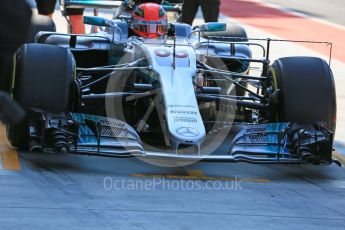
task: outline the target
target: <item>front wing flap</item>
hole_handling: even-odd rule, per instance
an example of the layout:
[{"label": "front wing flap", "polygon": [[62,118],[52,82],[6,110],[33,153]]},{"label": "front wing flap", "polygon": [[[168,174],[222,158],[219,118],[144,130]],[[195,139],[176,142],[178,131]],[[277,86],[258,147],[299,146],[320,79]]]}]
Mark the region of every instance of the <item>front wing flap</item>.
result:
[{"label": "front wing flap", "polygon": [[119,156],[128,156],[135,153],[142,153],[143,149],[141,143],[140,138],[136,131],[128,124],[120,120],[91,115],[76,113],[71,113],[72,119],[79,124],[78,140],[70,147],[70,151],[77,153],[100,154],[116,154]]},{"label": "front wing flap", "polygon": [[333,133],[324,128],[322,124],[300,123],[269,123],[271,124],[251,125],[246,125],[237,134],[233,140],[230,149],[230,155],[237,156],[248,156],[272,159],[282,163],[285,160],[295,160],[316,163],[324,161],[331,162],[332,147]]}]

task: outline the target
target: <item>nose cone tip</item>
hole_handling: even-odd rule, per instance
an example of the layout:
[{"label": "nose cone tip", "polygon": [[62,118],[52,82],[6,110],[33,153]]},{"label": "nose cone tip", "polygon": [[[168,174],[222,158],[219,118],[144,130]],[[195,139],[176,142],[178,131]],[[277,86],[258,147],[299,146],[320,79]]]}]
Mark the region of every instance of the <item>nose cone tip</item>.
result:
[{"label": "nose cone tip", "polygon": [[176,131],[171,133],[175,140],[181,143],[196,144],[197,144],[203,140],[206,134],[204,128],[202,130],[199,126],[198,128],[194,127],[190,127],[186,126],[187,127],[180,127],[175,130]]}]

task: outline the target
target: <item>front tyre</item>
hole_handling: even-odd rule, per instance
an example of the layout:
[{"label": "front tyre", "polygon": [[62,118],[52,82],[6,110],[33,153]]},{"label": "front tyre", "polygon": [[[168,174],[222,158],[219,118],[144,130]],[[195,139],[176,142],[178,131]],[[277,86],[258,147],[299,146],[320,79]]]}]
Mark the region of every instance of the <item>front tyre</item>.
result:
[{"label": "front tyre", "polygon": [[287,57],[276,60],[270,68],[270,73],[273,79],[274,84],[274,88],[279,89],[278,103],[277,108],[276,118],[278,122],[325,122],[326,128],[334,132],[336,127],[336,97],[334,79],[332,72],[328,64],[322,59],[314,57]]},{"label": "front tyre", "polygon": [[[68,111],[71,106],[73,85],[75,74],[75,62],[72,53],[68,50],[62,47],[43,44],[25,44],[20,49],[17,55],[17,62],[15,72],[15,80],[13,92],[14,99],[25,109],[34,108],[56,113]],[[7,125],[7,136],[11,144],[16,147],[23,149],[27,149],[29,140],[28,135],[29,129],[27,120],[17,125]]]}]

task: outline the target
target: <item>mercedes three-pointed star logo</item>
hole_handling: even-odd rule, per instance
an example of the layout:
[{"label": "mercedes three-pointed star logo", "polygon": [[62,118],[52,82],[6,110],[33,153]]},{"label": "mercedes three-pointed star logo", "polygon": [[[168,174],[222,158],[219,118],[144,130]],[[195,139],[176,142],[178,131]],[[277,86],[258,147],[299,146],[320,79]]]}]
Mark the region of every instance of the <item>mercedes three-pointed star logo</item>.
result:
[{"label": "mercedes three-pointed star logo", "polygon": [[197,129],[189,127],[182,127],[178,129],[177,128],[177,133],[182,136],[187,137],[196,137],[200,135],[200,133]]}]

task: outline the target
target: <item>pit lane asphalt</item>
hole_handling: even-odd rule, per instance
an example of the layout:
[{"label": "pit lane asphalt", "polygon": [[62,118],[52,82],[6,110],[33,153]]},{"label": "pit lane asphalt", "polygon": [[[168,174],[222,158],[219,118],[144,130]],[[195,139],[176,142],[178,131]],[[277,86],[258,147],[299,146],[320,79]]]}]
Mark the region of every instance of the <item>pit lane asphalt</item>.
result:
[{"label": "pit lane asphalt", "polygon": [[[152,166],[135,159],[115,159],[59,154],[18,152],[20,165],[13,164],[16,160],[16,151],[1,148],[1,153],[7,153],[6,157],[2,154],[1,159],[10,163],[7,169],[0,168],[0,229],[151,229],[345,229],[345,170],[335,165],[325,166],[303,165],[299,166],[279,165],[263,165],[212,163],[199,163],[189,167],[169,169]],[[266,32],[248,27],[250,35],[266,37]],[[303,48],[295,46],[288,48],[298,52],[312,52]],[[64,26],[62,21],[57,21],[60,28]],[[336,63],[339,67],[339,72],[342,68],[341,63]]]},{"label": "pit lane asphalt", "polygon": [[290,229],[345,229],[345,201],[344,197],[345,185],[345,176],[344,169],[334,165],[328,166],[287,166],[236,164],[223,164],[199,163],[189,167],[176,169],[162,168],[148,165],[136,159],[114,159],[58,154],[35,153],[19,152],[21,167],[20,171],[0,170],[0,229],[149,229]]}]

